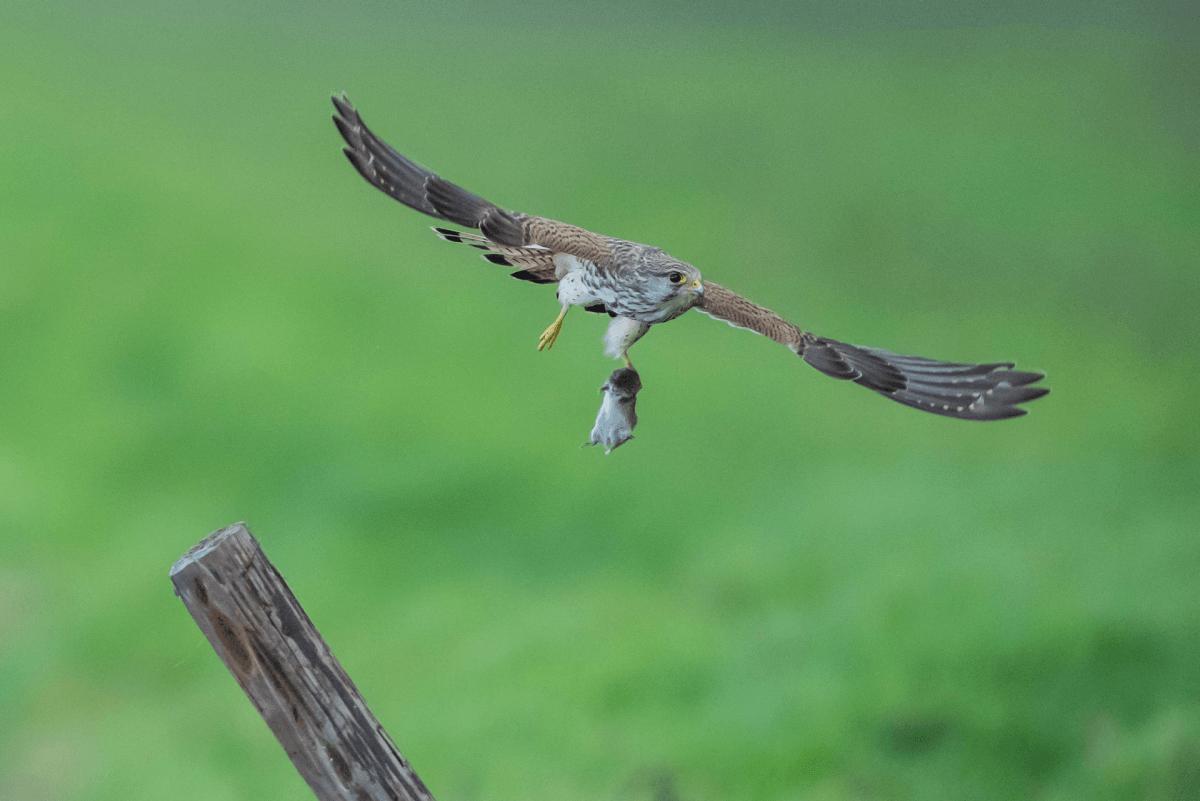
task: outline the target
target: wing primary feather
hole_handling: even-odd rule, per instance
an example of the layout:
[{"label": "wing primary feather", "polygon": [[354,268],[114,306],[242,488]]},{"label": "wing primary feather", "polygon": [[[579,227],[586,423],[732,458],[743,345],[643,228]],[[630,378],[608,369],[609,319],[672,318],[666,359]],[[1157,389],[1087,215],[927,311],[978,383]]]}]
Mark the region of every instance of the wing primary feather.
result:
[{"label": "wing primary feather", "polygon": [[374,135],[345,95],[331,98],[336,111],[333,121],[346,146],[345,153],[358,172],[372,185],[413,209],[434,217],[474,228],[487,226],[489,239],[516,246],[525,244],[520,216],[503,210],[488,201],[440,177],[405,157]]},{"label": "wing primary feather", "polygon": [[345,144],[347,156],[363,178],[378,189],[411,208],[438,219],[477,229],[490,241],[512,247],[540,246],[558,252],[568,253],[597,264],[611,256],[611,242],[609,238],[567,223],[506,210],[446,180],[402,155],[373,133],[345,94],[331,97],[335,109],[334,124]]}]

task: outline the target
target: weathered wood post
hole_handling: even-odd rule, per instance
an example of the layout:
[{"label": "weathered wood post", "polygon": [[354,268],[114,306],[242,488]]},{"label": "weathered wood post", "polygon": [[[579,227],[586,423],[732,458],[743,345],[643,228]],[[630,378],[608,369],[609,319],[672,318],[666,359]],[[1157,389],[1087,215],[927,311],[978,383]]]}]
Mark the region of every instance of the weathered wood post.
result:
[{"label": "weathered wood post", "polygon": [[210,534],[181,557],[169,571],[176,593],[271,730],[320,801],[432,801],[431,794],[396,748],[285,583],[244,524],[237,524]]}]

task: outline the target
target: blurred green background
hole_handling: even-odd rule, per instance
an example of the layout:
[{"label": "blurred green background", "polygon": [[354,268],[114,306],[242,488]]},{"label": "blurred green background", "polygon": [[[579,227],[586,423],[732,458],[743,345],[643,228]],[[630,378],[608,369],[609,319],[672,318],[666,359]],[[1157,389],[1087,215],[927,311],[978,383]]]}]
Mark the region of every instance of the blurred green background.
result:
[{"label": "blurred green background", "polygon": [[[17,0],[0,11],[0,533],[0,799],[306,799],[308,791],[170,590],[167,567],[207,531],[246,518],[396,741],[437,796],[448,801],[643,799],[1200,799],[1200,426],[1196,426],[1200,226],[1200,49],[1185,11],[1117,4],[716,6],[624,1],[596,7],[277,3],[35,4]],[[1053,394],[1020,420],[983,426],[923,415],[820,375],[775,345],[693,314],[653,332],[635,351],[645,382],[637,440],[610,456],[582,447],[611,364],[599,354],[604,318],[575,312],[552,353],[533,348],[556,309],[550,289],[523,284],[428,233],[428,221],[367,187],[340,155],[327,97],[344,88],[376,130],[419,161],[497,202],[665,247],[717,279],[827,336],[949,359],[1009,359],[1049,373]]]}]

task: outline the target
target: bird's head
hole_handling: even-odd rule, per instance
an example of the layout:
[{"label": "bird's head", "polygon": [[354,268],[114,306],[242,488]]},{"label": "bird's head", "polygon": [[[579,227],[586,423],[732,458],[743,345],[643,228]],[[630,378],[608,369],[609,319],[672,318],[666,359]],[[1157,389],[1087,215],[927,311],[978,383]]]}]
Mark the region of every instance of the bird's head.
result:
[{"label": "bird's head", "polygon": [[655,254],[656,258],[649,259],[644,272],[648,293],[657,298],[662,305],[677,309],[681,312],[697,304],[703,295],[704,289],[700,271],[691,265],[663,254]]}]

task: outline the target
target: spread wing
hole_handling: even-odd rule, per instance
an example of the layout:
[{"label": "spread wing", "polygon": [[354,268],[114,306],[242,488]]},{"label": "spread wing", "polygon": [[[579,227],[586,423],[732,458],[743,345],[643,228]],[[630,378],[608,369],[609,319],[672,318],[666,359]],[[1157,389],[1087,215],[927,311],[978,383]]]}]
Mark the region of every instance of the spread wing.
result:
[{"label": "spread wing", "polygon": [[510,248],[541,248],[551,252],[567,253],[594,263],[603,263],[610,255],[610,239],[567,223],[506,210],[444,179],[400,154],[370,131],[346,95],[331,97],[336,111],[333,121],[345,142],[343,152],[361,176],[378,189],[411,208],[438,219],[479,230],[490,243]]},{"label": "spread wing", "polygon": [[784,345],[820,371],[835,378],[852,381],[906,406],[941,415],[972,420],[994,420],[1024,415],[1027,410],[1018,406],[1046,395],[1050,389],[1031,385],[1045,377],[1041,373],[1015,370],[1013,363],[968,364],[944,362],[917,356],[900,355],[879,349],[852,345],[806,332],[766,308],[759,306],[718,284],[704,281],[705,290],[697,310],[731,325],[758,333]]}]

